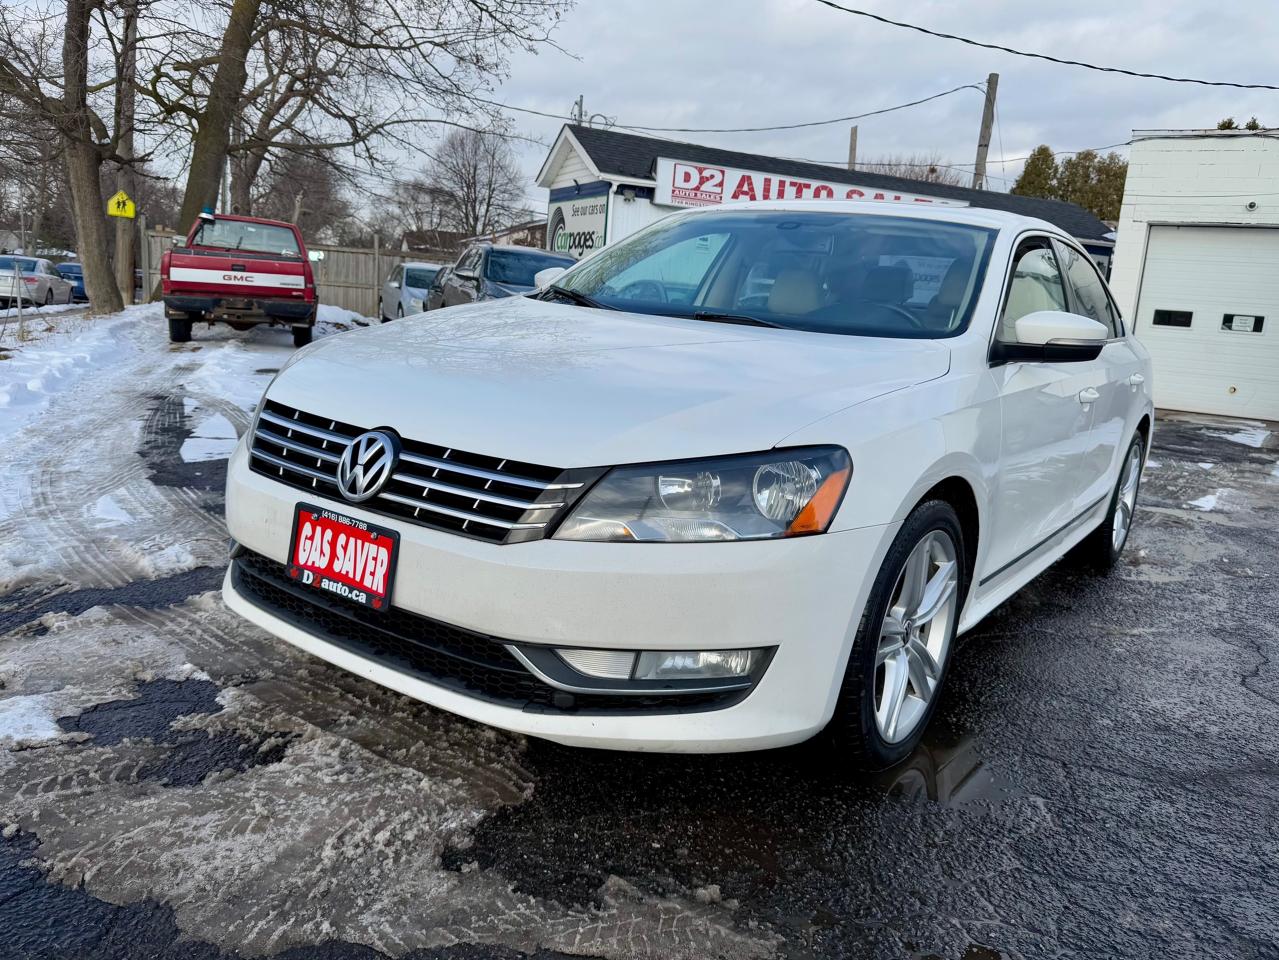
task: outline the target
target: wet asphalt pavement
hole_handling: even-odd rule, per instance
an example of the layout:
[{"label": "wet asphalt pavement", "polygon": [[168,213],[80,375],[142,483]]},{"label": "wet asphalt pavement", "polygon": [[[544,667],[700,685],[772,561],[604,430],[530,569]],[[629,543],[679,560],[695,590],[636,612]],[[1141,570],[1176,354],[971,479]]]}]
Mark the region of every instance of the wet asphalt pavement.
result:
[{"label": "wet asphalt pavement", "polygon": [[[0,535],[16,537],[33,516],[63,560],[0,597],[0,723],[30,713],[24,736],[0,741],[0,957],[248,957],[472,960],[564,957],[810,958],[1279,957],[1279,760],[1279,433],[1248,441],[1230,422],[1172,416],[1161,419],[1126,560],[1108,579],[1057,566],[968,635],[957,654],[942,705],[923,747],[902,766],[873,777],[853,773],[815,745],[755,755],[699,758],[581,752],[485,729],[387,692],[277,643],[230,617],[215,595],[219,465],[174,460],[203,402],[168,367],[140,378],[112,481],[148,491],[154,525],[104,531],[66,523],[58,492],[33,483],[25,517],[0,521]],[[103,571],[129,538],[140,544],[170,528],[192,545],[185,571],[111,582]],[[63,482],[98,489],[103,479],[90,473]]]}]

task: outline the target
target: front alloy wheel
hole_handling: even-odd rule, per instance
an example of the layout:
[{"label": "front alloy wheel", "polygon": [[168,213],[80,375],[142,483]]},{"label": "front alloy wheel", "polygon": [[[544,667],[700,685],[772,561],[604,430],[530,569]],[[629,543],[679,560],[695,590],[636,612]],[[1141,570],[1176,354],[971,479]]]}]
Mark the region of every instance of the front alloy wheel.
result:
[{"label": "front alloy wheel", "polygon": [[935,530],[927,534],[910,553],[899,576],[890,607],[882,621],[876,658],[874,713],[877,730],[886,743],[895,744],[907,739],[919,728],[938,687],[949,647],[955,613],[959,571],[955,545],[946,531]]},{"label": "front alloy wheel", "polygon": [[944,683],[968,580],[962,528],[956,510],[946,501],[932,499],[918,506],[907,518],[887,552],[870,590],[849,658],[836,711],[827,733],[836,748],[858,766],[879,770],[905,759],[919,742],[939,699]]},{"label": "front alloy wheel", "polygon": [[1131,533],[1135,518],[1135,508],[1139,493],[1145,453],[1145,438],[1138,433],[1132,440],[1122,463],[1107,514],[1102,523],[1072,550],[1070,556],[1073,562],[1087,569],[1103,573],[1115,567]]}]

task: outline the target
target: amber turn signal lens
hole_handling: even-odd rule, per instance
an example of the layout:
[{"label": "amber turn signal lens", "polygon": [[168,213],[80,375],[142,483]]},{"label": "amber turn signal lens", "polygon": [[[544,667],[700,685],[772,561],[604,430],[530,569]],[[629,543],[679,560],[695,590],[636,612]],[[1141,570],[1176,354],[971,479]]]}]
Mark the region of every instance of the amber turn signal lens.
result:
[{"label": "amber turn signal lens", "polygon": [[829,525],[839,504],[848,482],[850,471],[849,467],[845,466],[830,474],[821,485],[808,503],[795,518],[787,529],[785,535],[789,537],[824,532]]}]

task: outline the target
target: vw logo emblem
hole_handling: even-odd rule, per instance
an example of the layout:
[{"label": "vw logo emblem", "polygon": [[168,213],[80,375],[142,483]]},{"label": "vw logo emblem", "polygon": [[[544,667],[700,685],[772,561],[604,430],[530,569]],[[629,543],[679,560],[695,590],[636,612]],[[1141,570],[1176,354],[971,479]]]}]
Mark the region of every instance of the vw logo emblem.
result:
[{"label": "vw logo emblem", "polygon": [[337,486],[344,498],[352,502],[360,502],[371,498],[379,492],[391,477],[399,456],[399,440],[394,434],[384,431],[368,431],[352,440],[338,461],[336,476]]}]

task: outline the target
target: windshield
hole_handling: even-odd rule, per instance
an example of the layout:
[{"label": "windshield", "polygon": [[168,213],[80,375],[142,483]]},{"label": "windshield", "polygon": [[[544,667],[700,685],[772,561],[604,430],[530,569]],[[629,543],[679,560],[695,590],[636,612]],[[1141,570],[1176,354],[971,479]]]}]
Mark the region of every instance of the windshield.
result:
[{"label": "windshield", "polygon": [[438,272],[438,268],[405,268],[404,286],[419,289],[427,289]]},{"label": "windshield", "polygon": [[963,331],[979,290],[996,231],[968,225],[907,217],[827,211],[723,211],[675,214],[607,248],[562,278],[557,284],[604,305],[631,311],[685,317],[701,314],[724,314],[765,325],[838,334],[902,338],[950,337]]},{"label": "windshield", "polygon": [[486,278],[497,283],[530,287],[534,286],[534,276],[542,270],[553,267],[569,267],[576,261],[549,253],[542,253],[525,247],[519,250],[495,247],[490,250],[486,272]]},{"label": "windshield", "polygon": [[0,257],[0,272],[12,273],[15,268],[15,262],[20,272],[27,273],[34,273],[36,265],[34,260],[24,258]]},{"label": "windshield", "polygon": [[193,246],[206,246],[266,253],[283,256],[300,257],[299,245],[293,231],[287,227],[231,220],[218,219],[211,223],[203,223],[196,231],[191,242]]}]

